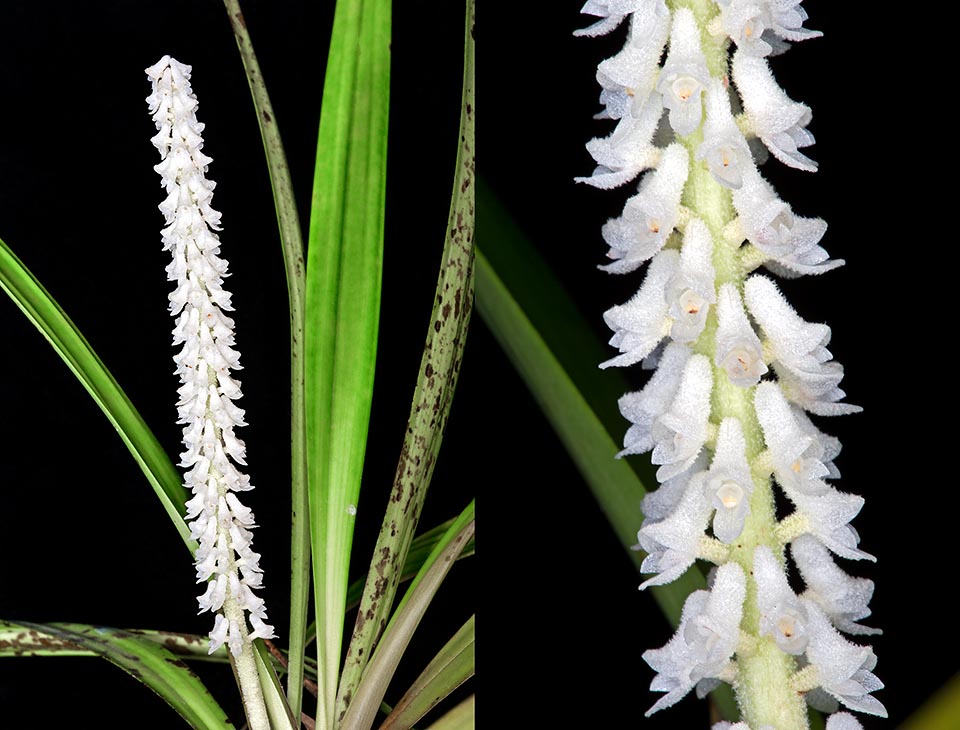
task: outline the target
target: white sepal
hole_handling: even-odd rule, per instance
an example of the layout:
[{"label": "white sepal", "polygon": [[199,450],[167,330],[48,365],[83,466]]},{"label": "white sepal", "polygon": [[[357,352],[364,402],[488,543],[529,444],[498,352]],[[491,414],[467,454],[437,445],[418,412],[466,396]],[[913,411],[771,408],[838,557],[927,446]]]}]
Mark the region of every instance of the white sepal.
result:
[{"label": "white sepal", "polygon": [[816,603],[801,599],[807,612],[809,639],[806,655],[810,664],[816,668],[819,687],[850,709],[887,718],[887,711],[881,702],[872,696],[871,692],[881,689],[883,685],[872,672],[877,660],[875,655],[869,647],[853,644],[840,635]]},{"label": "white sepal", "polygon": [[677,343],[670,343],[663,352],[657,369],[643,388],[639,391],[626,394],[619,399],[618,403],[621,413],[631,424],[624,437],[624,449],[617,456],[645,453],[653,448],[654,444],[651,432],[653,421],[668,409],[679,387],[684,367],[691,353],[687,346]]},{"label": "white sepal", "polygon": [[714,509],[713,530],[717,539],[728,544],[734,541],[742,532],[746,516],[750,513],[749,503],[754,487],[746,454],[746,445],[740,422],[737,418],[729,417],[723,420],[718,431],[715,453],[704,485],[706,498]]},{"label": "white sepal", "polygon": [[661,465],[657,472],[658,481],[663,482],[690,468],[706,442],[709,432],[710,398],[713,384],[712,371],[708,360],[705,355],[694,354],[687,360],[678,390],[670,408],[652,423],[652,434],[655,444],[651,457],[652,463]]},{"label": "white sepal", "polygon": [[670,23],[670,14],[663,0],[646,0],[631,17],[630,34],[624,48],[616,55],[600,63],[597,72],[597,80],[601,87],[600,102],[604,109],[595,118],[618,119],[639,114],[655,85],[659,68],[659,62],[669,33]]},{"label": "white sepal", "polygon": [[[802,404],[814,404],[822,400],[832,403],[844,395],[837,387],[843,376],[843,366],[835,361],[827,348],[831,335],[831,329],[825,324],[808,323],[797,314],[771,280],[761,276],[753,276],[745,284],[745,298],[749,310],[764,332],[774,360],[773,366],[781,380],[786,383],[785,393],[789,397],[794,394]],[[847,411],[860,410],[855,405]]]},{"label": "white sepal", "polygon": [[871,615],[868,605],[874,591],[873,581],[848,575],[834,562],[825,546],[812,536],[803,535],[793,541],[790,548],[792,556],[807,586],[803,597],[816,603],[839,630],[849,634],[864,635],[881,634],[881,630],[862,626],[856,622]]},{"label": "white sepal", "polygon": [[668,583],[680,577],[695,561],[699,555],[699,543],[705,532],[711,510],[703,495],[703,481],[705,474],[701,472],[693,476],[675,509],[661,521],[645,522],[638,532],[638,545],[648,554],[641,566],[641,573],[657,573],[640,585],[641,591],[649,586]]},{"label": "white sepal", "polygon": [[829,470],[818,458],[823,452],[820,443],[800,426],[790,406],[777,383],[763,382],[757,388],[754,395],[754,407],[772,460],[777,481],[789,495],[793,493],[811,495],[824,494],[830,487],[822,480],[829,476]]},{"label": "white sepal", "polygon": [[743,171],[752,164],[750,149],[732,114],[728,90],[720,79],[710,79],[705,94],[706,118],[703,128],[703,141],[697,148],[696,159],[705,161],[715,180],[726,187],[736,189],[743,185]]},{"label": "white sepal", "polygon": [[633,271],[660,251],[675,227],[679,211],[681,197],[688,172],[688,153],[679,143],[673,143],[664,150],[660,161],[655,170],[646,174],[640,184],[639,192],[626,202],[622,216],[607,222],[602,229],[603,238],[610,247],[606,256],[614,261],[599,268],[612,273],[625,273]]},{"label": "white sepal", "polygon": [[712,264],[713,240],[710,231],[701,219],[695,218],[688,223],[684,236],[678,268],[667,285],[666,296],[669,304],[668,314],[672,319],[670,335],[674,341],[686,343],[693,342],[704,329],[710,305],[716,303],[715,284],[715,271]]},{"label": "white sepal", "polygon": [[646,494],[641,503],[641,509],[645,517],[644,525],[664,519],[672,513],[679,503],[688,486],[691,479],[695,474],[706,471],[709,465],[709,459],[706,450],[703,450],[694,461],[690,468],[676,476],[663,482],[658,488]]},{"label": "white sepal", "polygon": [[623,353],[600,364],[601,368],[632,365],[648,356],[668,332],[669,324],[667,317],[668,304],[665,297],[666,285],[678,265],[679,255],[675,250],[665,250],[656,255],[648,268],[646,276],[640,290],[625,304],[615,306],[604,313],[604,321],[615,333],[608,342]]},{"label": "white sepal", "polygon": [[809,17],[800,6],[801,0],[718,0],[721,9],[720,20],[720,29],[736,43],[739,50],[752,56],[762,57],[785,50],[783,41],[799,41],[822,36],[821,32],[802,28],[802,23]]},{"label": "white sepal", "polygon": [[700,33],[696,19],[689,8],[679,8],[674,12],[670,38],[669,51],[663,67],[657,87],[663,98],[663,105],[669,112],[669,122],[675,133],[680,136],[690,135],[700,124],[702,113],[701,94],[710,77],[700,45]]},{"label": "white sepal", "polygon": [[740,631],[739,627],[746,590],[746,578],[740,566],[732,562],[719,567],[711,590],[694,591],[685,601],[679,626],[675,634],[663,648],[644,651],[643,658],[657,673],[651,684],[651,691],[667,692],[644,715],[649,716],[658,710],[671,706],[681,699],[702,680],[722,677],[729,666],[739,640]]},{"label": "white sepal", "polygon": [[789,98],[776,82],[766,60],[738,51],[733,55],[732,76],[741,97],[750,126],[771,153],[785,165],[811,172],[817,170],[817,164],[798,150],[814,143],[814,137],[806,128],[812,117],[810,108]]},{"label": "white sepal", "polygon": [[612,189],[633,180],[639,173],[655,164],[661,151],[651,143],[662,113],[662,102],[659,94],[651,93],[636,116],[628,115],[621,118],[613,132],[606,137],[596,138],[587,143],[586,148],[597,163],[597,167],[590,176],[575,177],[575,181],[587,184],[600,189]]},{"label": "white sepal", "polygon": [[790,587],[785,573],[780,563],[767,546],[758,546],[754,552],[753,575],[756,580],[760,635],[768,635],[772,637],[780,649],[788,654],[797,655],[803,654],[808,644],[807,613],[804,606]]},{"label": "white sepal", "polygon": [[715,364],[726,371],[732,383],[741,387],[746,388],[756,385],[762,375],[768,371],[764,363],[762,345],[748,319],[739,294],[733,284],[726,283],[720,287],[717,308],[718,325],[716,333],[716,343]]},{"label": "white sepal", "polygon": [[651,0],[588,0],[579,12],[601,18],[602,19],[588,27],[574,31],[573,36],[588,36],[593,37],[606,34],[617,28],[626,16],[646,6],[654,4]]},{"label": "white sepal", "polygon": [[797,274],[819,274],[842,265],[843,260],[829,260],[826,253],[818,244],[828,227],[822,219],[810,219],[794,215],[789,205],[782,200],[751,163],[743,170],[743,186],[733,191],[733,201],[744,235],[756,248],[772,260],[766,264],[769,269],[771,262]]}]

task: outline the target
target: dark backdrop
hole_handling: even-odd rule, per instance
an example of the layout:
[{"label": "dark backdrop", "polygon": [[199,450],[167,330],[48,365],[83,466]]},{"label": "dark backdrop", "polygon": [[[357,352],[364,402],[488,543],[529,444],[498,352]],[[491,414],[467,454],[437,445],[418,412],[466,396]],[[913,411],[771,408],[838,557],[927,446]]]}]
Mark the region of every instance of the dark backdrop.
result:
[{"label": "dark backdrop", "polygon": [[[222,7],[213,2],[6,3],[1,14],[0,233],[76,321],[171,453],[179,450],[166,298],[159,190],[143,69],[167,52],[193,67],[218,210],[223,211],[223,254],[230,262],[248,427],[242,429],[252,478],[271,620],[285,632],[288,503],[285,288],[266,173],[245,80]],[[952,358],[943,350],[953,330],[951,231],[930,175],[941,156],[928,140],[932,115],[919,70],[899,84],[890,76],[894,58],[928,53],[905,40],[888,46],[889,18],[855,16],[819,0],[807,0],[811,26],[826,33],[774,61],[786,92],[814,108],[816,176],[768,164],[763,171],[799,214],[828,220],[825,248],[848,265],[821,278],[804,278],[783,287],[803,317],[833,326],[832,352],[848,368],[843,388],[866,412],[820,424],[843,441],[840,488],[866,496],[867,506],[854,522],[878,563],[845,566],[878,582],[872,622],[887,632],[874,642],[893,724],[864,717],[865,728],[894,727],[957,666],[945,595],[955,561],[945,551],[955,509],[952,425],[934,421],[956,405]],[[645,722],[641,714],[654,700],[642,651],[663,644],[671,634],[578,474],[479,318],[475,316],[450,424],[422,524],[438,523],[480,494],[482,571],[460,565],[427,618],[418,656],[426,657],[479,603],[481,722],[572,727],[706,727],[705,706],[691,698]],[[33,621],[71,621],[206,632],[210,616],[196,617],[191,563],[136,466],[98,409],[14,306],[0,303],[7,355],[2,361],[4,482],[0,616]],[[624,29],[607,40],[571,37],[584,24],[576,3],[500,3],[481,7],[479,32],[479,167],[604,338],[602,311],[628,298],[641,278],[609,276],[595,270],[605,251],[599,226],[619,211],[631,188],[604,193],[571,182],[593,167],[583,143],[607,129],[589,117],[597,110],[596,64],[621,47]],[[395,9],[389,189],[380,354],[354,571],[363,571],[395,465],[432,298],[456,140],[461,14],[455,4],[410,0]],[[291,161],[305,224],[331,5],[292,1],[244,5]],[[0,716],[12,720],[94,722],[103,728],[138,726],[178,727],[176,717],[149,693],[106,663],[86,659],[0,661]],[[225,707],[236,712],[229,675],[206,671]],[[108,692],[120,692],[123,703],[107,705]]]}]

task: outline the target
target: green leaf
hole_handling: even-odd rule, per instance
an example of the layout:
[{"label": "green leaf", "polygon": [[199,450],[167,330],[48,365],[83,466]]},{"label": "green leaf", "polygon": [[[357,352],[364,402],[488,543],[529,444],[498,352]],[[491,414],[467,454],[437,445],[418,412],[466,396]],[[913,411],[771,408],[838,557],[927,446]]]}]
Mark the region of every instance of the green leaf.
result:
[{"label": "green leaf", "polygon": [[960,672],[951,678],[901,725],[901,730],[956,730],[960,725]]},{"label": "green leaf", "polygon": [[358,687],[356,695],[348,707],[340,725],[340,730],[368,730],[372,725],[381,702],[399,661],[430,602],[460,553],[472,537],[475,529],[474,502],[472,501],[447,531],[409,587],[386,628]]},{"label": "green leaf", "polygon": [[409,730],[415,722],[424,716],[439,702],[474,674],[475,653],[474,640],[474,615],[468,620],[434,658],[404,695],[381,725],[379,730]]},{"label": "green leaf", "polygon": [[475,696],[471,695],[427,728],[427,730],[473,730],[475,726]]},{"label": "green leaf", "polygon": [[291,578],[288,699],[295,717],[299,716],[302,703],[304,658],[309,595],[310,558],[306,464],[304,382],[304,335],[305,269],[302,233],[294,197],[291,177],[276,118],[238,0],[224,0],[247,77],[263,142],[277,215],[288,290],[290,317],[291,393]]},{"label": "green leaf", "polygon": [[459,373],[474,296],[474,270],[473,240],[475,215],[474,86],[473,1],[468,0],[465,16],[464,67],[458,151],[446,235],[433,308],[406,430],[391,494],[374,551],[352,637],[346,655],[337,697],[336,716],[341,717],[352,698],[391,609],[443,437]]},{"label": "green leaf", "polygon": [[[411,579],[418,571],[451,524],[454,520],[449,520],[414,538],[408,551],[400,578],[401,582]],[[359,578],[349,585],[346,596],[346,609],[350,610],[359,604],[366,578]],[[460,555],[457,560],[474,555],[475,541],[471,540]],[[306,631],[309,636],[315,632],[315,625],[311,624]]]},{"label": "green leaf", "polygon": [[4,242],[0,240],[0,285],[57,352],[104,413],[114,427],[145,475],[188,549],[193,553],[197,547],[184,520],[185,493],[178,472],[153,434],[111,374],[72,322],[49,294]]},{"label": "green leaf", "polygon": [[[421,567],[437,543],[454,520],[449,520],[414,538],[409,548],[399,580],[403,582],[414,577]],[[350,584],[347,593],[347,610],[354,608],[359,604],[365,582],[365,578],[360,578]],[[471,540],[460,555],[457,560],[474,555],[475,541]]]},{"label": "green leaf", "polygon": [[63,647],[62,655],[69,653],[68,647],[94,653],[119,667],[151,689],[168,703],[192,727],[198,730],[227,730],[235,727],[198,677],[170,651],[134,633],[116,629],[76,624],[36,624],[24,622],[1,622],[6,631],[19,629],[20,633],[11,646],[21,645],[26,651],[36,654],[39,646],[48,646],[47,651],[55,651],[55,647]]},{"label": "green leaf", "polygon": [[295,730],[300,727],[300,723],[294,720],[293,712],[286,699],[274,667],[274,659],[262,640],[258,639],[254,643],[254,652],[257,665],[257,671],[267,713],[269,718],[271,730]]},{"label": "green leaf", "polygon": [[320,632],[317,638],[319,685],[317,728],[332,729],[339,667],[351,542],[364,458],[372,394],[380,304],[390,67],[391,8],[389,0],[338,0],[336,8],[324,84],[311,214],[306,285],[306,403],[308,486],[316,618]]}]

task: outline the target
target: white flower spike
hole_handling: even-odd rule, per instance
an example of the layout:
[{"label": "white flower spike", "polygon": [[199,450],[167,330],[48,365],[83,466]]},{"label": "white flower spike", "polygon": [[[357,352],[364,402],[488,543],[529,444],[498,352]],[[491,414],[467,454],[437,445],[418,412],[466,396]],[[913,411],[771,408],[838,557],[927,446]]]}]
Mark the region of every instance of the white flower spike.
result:
[{"label": "white flower spike", "polygon": [[163,159],[156,167],[167,196],[160,206],[167,224],[162,236],[164,247],[173,256],[166,272],[177,288],[170,296],[170,313],[177,318],[173,344],[183,346],[174,359],[181,382],[178,406],[184,446],[180,465],[188,469],[184,480],[194,496],[185,504],[192,537],[200,543],[195,556],[198,582],[206,582],[206,590],[198,599],[200,610],[216,612],[209,649],[211,653],[225,643],[236,658],[253,638],[273,638],[273,627],[267,624],[264,602],[251,590],[262,586],[259,555],[251,549],[253,513],[241,504],[235,493],[252,489],[250,481],[236,466],[245,464],[245,446],[234,434],[235,427],[244,425],[243,412],[233,403],[242,393],[231,372],[239,368],[239,354],[234,350],[233,320],[223,312],[231,310],[229,294],[221,287],[228,265],[219,255],[220,214],[210,207],[215,184],[204,177],[211,159],[203,153],[202,126],[196,119],[197,102],[190,85],[191,68],[167,56],[146,70],[153,87],[147,102],[159,133],[152,139]]},{"label": "white flower spike", "polygon": [[[873,582],[845,574],[831,556],[870,560],[852,523],[864,499],[835,489],[840,441],[821,431],[815,417],[856,412],[838,385],[845,374],[828,349],[832,332],[826,324],[804,322],[771,279],[751,273],[761,267],[782,279],[823,274],[841,265],[820,246],[828,227],[822,219],[798,216],[756,168],[770,155],[791,168],[813,172],[817,165],[802,152],[813,142],[810,107],[789,98],[774,79],[765,57],[786,51],[792,43],[821,35],[802,26],[808,17],[798,0],[589,0],[583,12],[602,18],[587,33],[607,32],[629,16],[631,32],[624,50],[598,67],[603,119],[619,120],[612,134],[587,144],[598,167],[584,182],[600,188],[619,186],[651,167],[621,213],[601,229],[611,262],[601,269],[625,275],[649,264],[637,295],[603,314],[619,353],[600,367],[633,365],[656,370],[642,389],[619,399],[620,411],[630,424],[619,456],[649,453],[660,487],[645,495],[637,548],[644,551],[642,588],[676,581],[699,559],[716,564],[711,591],[695,591],[685,602],[678,631],[665,647],[643,653],[655,674],[650,690],[665,693],[646,714],[671,706],[693,690],[701,697],[724,681],[733,685],[743,715],[736,723],[718,723],[713,730],[809,730],[807,704],[831,713],[826,730],[863,730],[857,720],[837,707],[884,716],[886,710],[871,694],[883,686],[872,672],[876,659],[871,649],[850,643],[838,633],[877,634],[858,622],[868,616]],[[796,508],[781,519],[777,490]],[[792,587],[788,576],[803,578],[806,589]]]}]

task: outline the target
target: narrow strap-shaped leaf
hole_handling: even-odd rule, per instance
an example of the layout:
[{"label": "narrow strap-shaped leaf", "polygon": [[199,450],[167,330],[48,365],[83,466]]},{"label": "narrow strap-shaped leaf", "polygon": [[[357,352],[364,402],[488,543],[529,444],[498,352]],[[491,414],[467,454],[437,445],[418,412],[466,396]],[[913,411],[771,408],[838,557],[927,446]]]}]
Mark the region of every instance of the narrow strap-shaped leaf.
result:
[{"label": "narrow strap-shaped leaf", "polygon": [[48,636],[61,644],[72,644],[81,649],[92,652],[111,662],[150,688],[170,705],[195,730],[227,730],[235,727],[198,677],[173,654],[164,648],[135,634],[116,629],[75,624],[42,625],[23,622],[5,622],[8,627],[19,626],[24,633],[25,646],[43,642]]},{"label": "narrow strap-shaped leaf", "polygon": [[409,730],[415,722],[427,714],[433,707],[475,673],[474,615],[466,622],[438,653],[404,695],[381,725],[379,730]]},{"label": "narrow strap-shaped leaf", "polygon": [[406,430],[392,490],[373,555],[351,640],[346,655],[337,697],[336,716],[341,717],[354,693],[391,609],[440,447],[454,394],[473,304],[473,241],[475,214],[474,87],[473,1],[468,0],[465,16],[464,65],[459,142],[446,234],[433,308]]},{"label": "narrow strap-shaped leaf", "polygon": [[275,115],[238,0],[224,0],[249,84],[263,143],[275,203],[286,275],[290,317],[291,394],[291,570],[289,656],[287,695],[294,717],[299,717],[302,702],[302,682],[309,598],[310,556],[305,442],[304,355],[305,266],[302,233],[294,197],[291,176]]},{"label": "narrow strap-shaped leaf", "polygon": [[[414,538],[408,551],[400,577],[401,582],[412,579],[454,520],[449,520]],[[360,578],[350,583],[346,596],[346,610],[350,610],[359,604],[366,579]],[[475,543],[472,539],[458,557],[458,561],[474,554]],[[315,624],[310,624],[307,630],[307,635],[312,635],[315,631]]]},{"label": "narrow strap-shaped leaf", "polygon": [[473,730],[475,726],[475,696],[471,695],[449,711],[442,717],[429,726],[428,730]]},{"label": "narrow strap-shaped leaf", "polygon": [[3,241],[0,241],[0,285],[57,352],[104,413],[114,427],[143,472],[187,547],[193,552],[196,547],[184,519],[185,493],[177,470],[153,434],[111,374],[63,310]]},{"label": "narrow strap-shaped leaf", "polygon": [[259,680],[270,723],[271,730],[295,730],[300,726],[299,721],[294,721],[294,716],[286,698],[274,667],[274,661],[261,639],[254,641],[255,656]]},{"label": "narrow strap-shaped leaf", "polygon": [[391,7],[389,0],[337,0],[323,92],[309,236],[306,288],[306,403],[308,486],[316,618],[319,629],[317,645],[319,675],[317,729],[332,730],[352,537],[366,443],[373,384],[380,302],[389,92]]},{"label": "narrow strap-shaped leaf", "polygon": [[[608,398],[612,404],[628,387],[617,375],[603,372],[614,384],[616,395],[609,395],[610,384],[596,380],[597,365],[603,358],[603,349],[561,287],[481,178],[478,182],[477,309],[527,385],[591,489],[623,547],[634,545],[640,517],[638,506],[647,491],[628,461],[614,458],[619,449],[611,434],[625,428],[617,411],[603,404]],[[661,609],[674,626],[678,625],[683,603],[688,594],[705,586],[704,574],[695,566],[672,583],[650,588]],[[737,717],[736,704],[726,684],[712,694],[725,717]],[[639,570],[643,554],[627,550]],[[501,273],[513,283],[507,286]],[[605,394],[600,402],[597,393]],[[550,337],[549,345],[542,333]]]},{"label": "narrow strap-shaped leaf", "polygon": [[473,536],[475,529],[475,506],[472,500],[440,541],[412,582],[389,622],[357,689],[357,693],[339,725],[339,730],[366,730],[372,726],[378,709],[400,659],[430,602],[459,555]]}]

